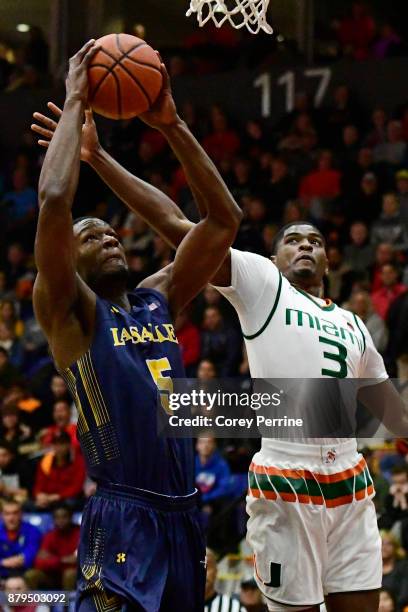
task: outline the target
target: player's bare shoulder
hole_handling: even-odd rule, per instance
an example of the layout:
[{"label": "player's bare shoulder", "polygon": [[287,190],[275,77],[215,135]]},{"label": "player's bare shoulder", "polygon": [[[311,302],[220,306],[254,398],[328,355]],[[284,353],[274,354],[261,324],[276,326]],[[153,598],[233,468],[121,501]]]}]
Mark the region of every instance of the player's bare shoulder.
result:
[{"label": "player's bare shoulder", "polygon": [[[96,295],[82,280],[77,274],[77,281],[78,287],[76,300],[70,309],[64,310],[55,308],[55,304],[49,298],[46,283],[42,282],[41,274],[38,274],[34,285],[33,296],[33,305],[36,318],[39,322],[46,336],[53,359],[60,369],[64,369],[76,361],[88,350],[92,340],[95,323],[96,305]],[[60,312],[64,312],[64,316],[58,316]],[[65,299],[62,294],[61,300]]]},{"label": "player's bare shoulder", "polygon": [[166,266],[152,275],[144,279],[139,283],[138,288],[153,289],[157,290],[161,293],[167,298],[172,275],[173,263]]}]

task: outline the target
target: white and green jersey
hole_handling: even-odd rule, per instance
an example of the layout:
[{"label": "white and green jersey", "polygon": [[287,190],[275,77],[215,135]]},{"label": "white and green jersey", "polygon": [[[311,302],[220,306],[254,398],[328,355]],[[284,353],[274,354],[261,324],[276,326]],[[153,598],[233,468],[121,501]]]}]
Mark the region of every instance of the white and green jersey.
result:
[{"label": "white and green jersey", "polygon": [[337,306],[329,300],[318,299],[294,287],[281,274],[271,260],[256,254],[231,249],[231,287],[216,287],[231,303],[237,311],[245,340],[250,370],[252,378],[276,379],[283,378],[357,378],[385,380],[388,376],[382,358],[376,349],[367,328],[356,315]]}]

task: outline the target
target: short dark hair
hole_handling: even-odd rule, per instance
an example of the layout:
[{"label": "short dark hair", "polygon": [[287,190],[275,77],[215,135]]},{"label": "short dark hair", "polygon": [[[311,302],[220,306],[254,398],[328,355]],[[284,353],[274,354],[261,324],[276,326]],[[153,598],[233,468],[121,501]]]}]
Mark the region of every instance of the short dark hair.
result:
[{"label": "short dark hair", "polygon": [[241,582],[241,589],[245,591],[250,590],[257,590],[258,588],[258,586],[256,582],[253,578],[251,578]]},{"label": "short dark hair", "polygon": [[402,272],[400,267],[397,262],[390,261],[381,265],[381,270],[382,272],[385,267],[391,267],[397,276],[397,279],[400,280],[401,278]]},{"label": "short dark hair", "polygon": [[66,404],[66,405],[71,411],[71,403],[69,398],[63,397],[59,399],[58,399],[53,402],[52,406],[54,409],[56,405],[60,403]]},{"label": "short dark hair", "polygon": [[324,237],[320,231],[313,223],[306,221],[294,221],[296,222],[291,222],[285,225],[278,231],[273,240],[272,247],[272,255],[276,255],[279,245],[283,238],[285,233],[289,228],[301,225],[305,225],[310,227],[314,229],[322,238],[324,241]]},{"label": "short dark hair", "polygon": [[13,505],[18,506],[21,511],[22,509],[22,504],[18,501],[11,497],[6,497],[0,500],[0,507],[3,512],[3,510],[5,505]]},{"label": "short dark hair", "polygon": [[73,514],[73,509],[64,502],[58,502],[53,508],[52,512],[53,514],[54,515],[56,511],[61,510],[66,511],[72,518]]},{"label": "short dark hair", "polygon": [[80,216],[82,217],[75,218],[73,221],[73,226],[74,226],[79,223],[85,220],[91,220],[96,219],[96,217],[90,216]]},{"label": "short dark hair", "polygon": [[397,465],[392,468],[391,473],[392,475],[405,474],[408,476],[408,465]]}]

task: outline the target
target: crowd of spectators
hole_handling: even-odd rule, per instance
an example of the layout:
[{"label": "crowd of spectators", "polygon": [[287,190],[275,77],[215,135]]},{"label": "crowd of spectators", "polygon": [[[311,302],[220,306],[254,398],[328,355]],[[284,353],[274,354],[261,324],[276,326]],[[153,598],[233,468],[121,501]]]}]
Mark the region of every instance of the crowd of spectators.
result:
[{"label": "crowd of spectators", "polygon": [[343,59],[349,61],[380,60],[396,57],[407,56],[408,51],[407,40],[407,31],[404,16],[401,12],[405,10],[403,3],[391,3],[387,5],[373,0],[358,0],[351,2],[333,3],[328,5],[321,0],[316,0],[315,43],[315,54],[322,60],[335,61]]},{"label": "crowd of spectators", "polygon": [[44,33],[40,27],[32,25],[22,39],[21,43],[10,46],[4,42],[0,42],[0,91],[11,92],[19,89],[28,90],[34,90],[49,83],[50,79],[48,74],[49,52],[49,47]]},{"label": "crowd of spectators", "polygon": [[407,51],[407,45],[395,14],[393,14],[391,6],[388,12],[383,10],[380,18],[376,17],[375,13],[368,2],[356,1],[348,8],[343,16],[334,20],[332,24],[338,44],[339,54],[359,61],[369,59],[379,60],[391,57],[406,55]]},{"label": "crowd of spectators", "polygon": [[[408,381],[408,106],[389,116],[382,108],[360,109],[346,85],[338,86],[328,107],[315,111],[306,96],[297,96],[295,110],[270,127],[255,119],[243,124],[231,121],[222,108],[215,105],[203,113],[195,103],[184,104],[181,113],[216,164],[245,215],[234,247],[270,256],[273,238],[282,223],[309,220],[318,226],[326,237],[329,266],[325,295],[359,315],[367,325],[391,375]],[[72,588],[78,532],[74,518],[95,486],[88,480],[76,435],[76,412],[65,383],[52,366],[45,339],[33,314],[32,291],[35,274],[33,246],[37,212],[37,185],[43,154],[32,135],[26,132],[14,158],[3,158],[0,170],[0,499],[3,503],[0,537],[0,577],[4,580],[22,577],[31,588]],[[229,303],[210,285],[176,321],[176,328],[188,376],[208,380],[217,377],[236,377],[244,385],[250,374],[237,318]],[[218,552],[234,549],[246,527],[241,501],[245,488],[245,476],[254,448],[244,440],[231,442],[204,436],[197,441],[196,475],[211,546]],[[384,587],[383,599],[395,600],[399,612],[408,602],[407,568],[408,536],[408,443],[403,440],[377,443],[366,452],[378,492],[376,506],[383,539]],[[101,129],[101,141],[119,162],[172,197],[190,218],[197,219],[197,211],[184,175],[160,134],[135,121],[119,122]],[[127,210],[87,166],[83,167],[73,215],[94,214],[112,223],[121,235],[127,252],[133,285],[171,261],[174,253],[137,216]],[[32,518],[40,516],[42,532],[32,525]]]},{"label": "crowd of spectators", "polygon": [[[314,31],[314,55],[319,61],[330,62],[344,59],[356,61],[369,60],[379,60],[395,57],[408,56],[408,31],[406,25],[406,14],[401,12],[401,7],[382,6],[380,11],[373,0],[345,2],[339,13],[338,4],[326,5],[322,11],[320,5],[325,0],[316,0]],[[225,23],[222,28],[217,28],[211,21],[201,28],[192,28],[190,34],[163,49],[162,53],[166,60],[171,77],[186,75],[202,75],[242,67],[258,68],[263,65],[275,64],[277,53],[282,58],[295,60],[303,55],[294,38],[294,32],[289,35],[277,27],[272,2],[269,17],[274,26],[273,36],[261,32],[255,37],[244,29],[237,30]],[[46,34],[37,25],[30,25],[28,30],[17,39],[9,34],[8,38],[12,43],[0,42],[0,91],[12,92],[18,89],[32,90],[49,85],[51,79],[48,70],[50,52]],[[149,27],[138,22],[129,29],[128,33],[144,38]],[[190,23],[194,26],[194,16]]]}]

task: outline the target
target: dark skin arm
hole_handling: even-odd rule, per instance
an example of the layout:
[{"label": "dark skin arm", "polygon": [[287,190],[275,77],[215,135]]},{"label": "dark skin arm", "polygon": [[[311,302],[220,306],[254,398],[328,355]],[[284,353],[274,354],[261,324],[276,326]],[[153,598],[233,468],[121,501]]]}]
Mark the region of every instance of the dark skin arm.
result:
[{"label": "dark skin arm", "polygon": [[[67,367],[87,351],[91,343],[94,326],[96,296],[76,273],[75,250],[71,210],[78,179],[81,149],[82,123],[87,97],[86,69],[92,52],[85,48],[85,55],[80,52],[71,60],[69,77],[67,83],[67,98],[62,115],[48,148],[40,179],[40,216],[36,244],[36,257],[39,273],[35,291],[36,314],[46,334],[57,365],[62,368]],[[143,286],[155,288],[168,297],[171,311],[175,314],[185,306],[212,277],[223,261],[238,229],[241,213],[209,158],[177,115],[167,80],[167,73],[162,66],[171,105],[151,120],[151,125],[162,130],[195,187],[202,195],[207,207],[206,217],[190,231],[182,242],[174,264],[159,274],[145,280]],[[190,275],[192,262],[195,263],[194,275]],[[81,92],[72,96],[71,89]],[[54,253],[60,253],[61,257],[56,258]]]},{"label": "dark skin arm", "polygon": [[40,209],[35,244],[35,257],[38,273],[34,288],[33,300],[36,316],[46,335],[55,360],[60,367],[65,367],[72,362],[67,362],[67,356],[72,360],[84,352],[84,347],[91,334],[95,309],[95,296],[76,273],[71,209],[79,178],[81,133],[88,88],[87,75],[87,67],[91,59],[98,49],[90,40],[71,60],[66,86],[67,93],[63,112],[53,139],[46,154],[39,181],[39,195]]},{"label": "dark skin arm", "polygon": [[[91,111],[87,110],[82,130],[81,159],[93,167],[101,178],[118,197],[133,211],[142,218],[173,248],[177,248],[188,233],[195,226],[184,215],[177,205],[165,194],[127,171],[110,156],[100,145],[96,128]],[[167,113],[171,112],[174,105],[170,88],[166,79],[164,88],[154,106],[140,117],[144,121],[149,125],[161,129],[160,125],[161,117]],[[44,147],[48,147],[54,134],[57,125],[56,121],[40,113],[34,113],[34,118],[37,123],[32,125],[32,129],[41,136],[39,144]],[[212,280],[214,284],[226,286],[230,285],[231,279],[231,260],[229,252],[220,268]],[[190,181],[190,187],[194,195],[201,217],[206,217],[207,211],[205,199],[194,183]],[[63,112],[50,101],[48,107],[58,120]]]},{"label": "dark skin arm", "polygon": [[143,282],[142,286],[152,286],[160,278],[160,286],[163,293],[167,289],[169,303],[173,314],[177,314],[212,279],[227,257],[231,245],[237,233],[242,214],[213,163],[183,121],[178,117],[164,65],[162,65],[164,80],[164,102],[159,112],[154,112],[143,116],[143,120],[152,127],[159,130],[164,135],[183,168],[189,184],[200,200],[204,215],[203,219],[190,229],[178,248],[173,265],[168,267],[167,280],[163,271]]},{"label": "dark skin arm", "polygon": [[358,393],[358,398],[367,409],[376,417],[380,420],[389,431],[397,437],[408,437],[408,408],[404,403],[403,399],[389,379],[380,383],[367,386],[361,388]]}]

